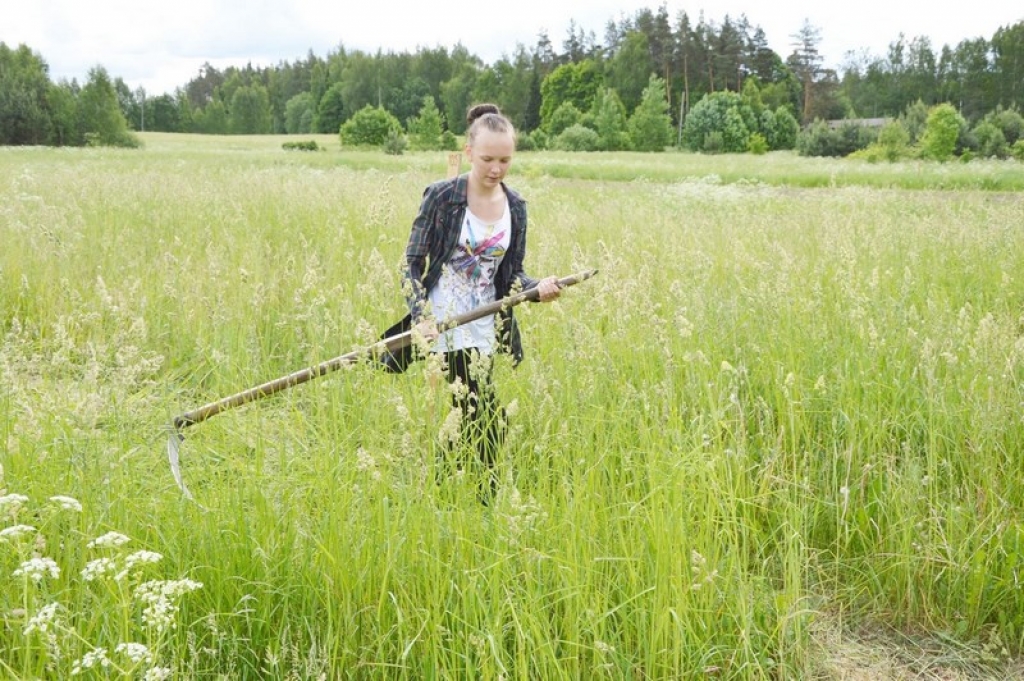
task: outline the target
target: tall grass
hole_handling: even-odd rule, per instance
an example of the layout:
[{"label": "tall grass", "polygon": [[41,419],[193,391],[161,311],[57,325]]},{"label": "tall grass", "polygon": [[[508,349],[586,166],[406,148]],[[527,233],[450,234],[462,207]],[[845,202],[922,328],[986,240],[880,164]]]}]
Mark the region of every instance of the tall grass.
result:
[{"label": "tall grass", "polygon": [[[259,137],[223,140],[151,135],[144,151],[0,149],[0,512],[5,527],[29,526],[0,540],[0,670],[14,678],[102,673],[177,678],[794,678],[826,673],[808,634],[815,619],[835,612],[943,633],[952,640],[998,642],[1014,653],[1024,644],[1024,611],[1018,575],[1022,536],[1022,204],[1018,194],[943,188],[943,167],[893,166],[859,188],[848,165],[830,161],[828,188],[801,188],[817,164],[781,157],[742,169],[732,158],[540,155],[522,154],[510,182],[530,199],[529,272],[540,275],[597,267],[601,273],[552,304],[520,307],[528,358],[517,370],[499,358],[494,373],[511,421],[494,505],[477,503],[475,471],[435,482],[438,435],[450,407],[427,362],[398,378],[361,365],[217,417],[186,431],[182,471],[197,501],[183,499],[167,469],[163,445],[171,418],[198,405],[367,344],[402,312],[399,271],[405,240],[424,185],[444,172],[444,159],[424,154],[393,158],[364,152],[289,153]],[[166,583],[169,620],[155,621],[140,583]],[[984,187],[988,166],[956,167],[959,187]],[[86,580],[86,568],[105,556],[116,568]],[[131,541],[105,549],[95,541],[113,530]],[[144,643],[149,654],[131,660],[126,643]],[[34,579],[32,557],[55,561]]]}]

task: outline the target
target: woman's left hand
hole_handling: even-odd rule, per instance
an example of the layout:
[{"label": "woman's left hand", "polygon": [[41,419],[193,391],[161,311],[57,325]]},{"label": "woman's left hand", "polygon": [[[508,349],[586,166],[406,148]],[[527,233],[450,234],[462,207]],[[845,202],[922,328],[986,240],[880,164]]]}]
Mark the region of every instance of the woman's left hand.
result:
[{"label": "woman's left hand", "polygon": [[558,279],[554,275],[541,280],[537,285],[540,302],[549,302],[557,299],[560,295],[561,288],[558,283]]}]

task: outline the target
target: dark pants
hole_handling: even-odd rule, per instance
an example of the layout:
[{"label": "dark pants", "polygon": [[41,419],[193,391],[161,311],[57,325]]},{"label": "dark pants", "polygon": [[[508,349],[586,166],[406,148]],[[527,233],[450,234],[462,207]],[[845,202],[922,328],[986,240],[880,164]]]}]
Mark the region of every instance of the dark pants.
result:
[{"label": "dark pants", "polygon": [[499,403],[491,379],[491,367],[484,369],[479,365],[480,353],[472,350],[449,351],[445,356],[448,382],[454,384],[458,379],[468,390],[453,394],[453,405],[461,410],[462,417],[461,440],[476,451],[487,481],[481,485],[482,497],[485,501],[496,489],[496,477],[494,468],[499,450],[504,440],[505,422],[504,410]]}]

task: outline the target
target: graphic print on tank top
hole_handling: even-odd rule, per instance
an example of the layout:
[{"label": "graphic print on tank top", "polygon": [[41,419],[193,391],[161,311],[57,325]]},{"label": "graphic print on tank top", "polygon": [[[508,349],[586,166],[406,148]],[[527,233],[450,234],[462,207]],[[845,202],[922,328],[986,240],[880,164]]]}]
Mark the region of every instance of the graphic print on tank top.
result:
[{"label": "graphic print on tank top", "polygon": [[[507,202],[502,217],[495,222],[487,222],[480,219],[467,209],[456,249],[446,266],[440,280],[430,296],[432,309],[439,320],[468,312],[495,299],[495,274],[510,243],[511,221]],[[474,347],[489,352],[493,345],[493,314],[442,335],[435,349],[441,351]]]}]

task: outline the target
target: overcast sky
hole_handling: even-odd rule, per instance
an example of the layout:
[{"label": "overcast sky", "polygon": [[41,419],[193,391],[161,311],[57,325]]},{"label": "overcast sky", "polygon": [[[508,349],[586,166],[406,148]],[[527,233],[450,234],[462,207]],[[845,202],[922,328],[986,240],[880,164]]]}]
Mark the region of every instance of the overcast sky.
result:
[{"label": "overcast sky", "polygon": [[0,0],[0,41],[11,47],[24,43],[45,59],[53,81],[76,78],[83,83],[91,66],[103,65],[112,77],[122,77],[131,88],[144,87],[149,94],[170,93],[196,76],[204,61],[221,69],[231,65],[265,66],[304,58],[310,50],[321,58],[338,48],[414,52],[417,48],[462,45],[488,63],[513,52],[518,42],[532,49],[540,31],[545,29],[558,51],[572,21],[602,41],[607,21],[633,15],[638,8],[666,6],[672,19],[685,10],[695,24],[702,11],[707,21],[719,24],[727,14],[734,19],[745,14],[752,25],[762,27],[771,47],[784,58],[792,51],[793,36],[807,20],[821,31],[820,50],[827,66],[839,68],[847,52],[865,50],[880,57],[898,36],[929,38],[935,50],[977,37],[991,38],[997,28],[1024,21],[1024,4],[1019,0],[975,0],[947,8],[902,0],[860,0],[855,2],[778,0],[768,3],[745,0],[651,1],[627,0],[509,0],[502,2],[467,0],[181,0],[147,3],[140,0]]}]

